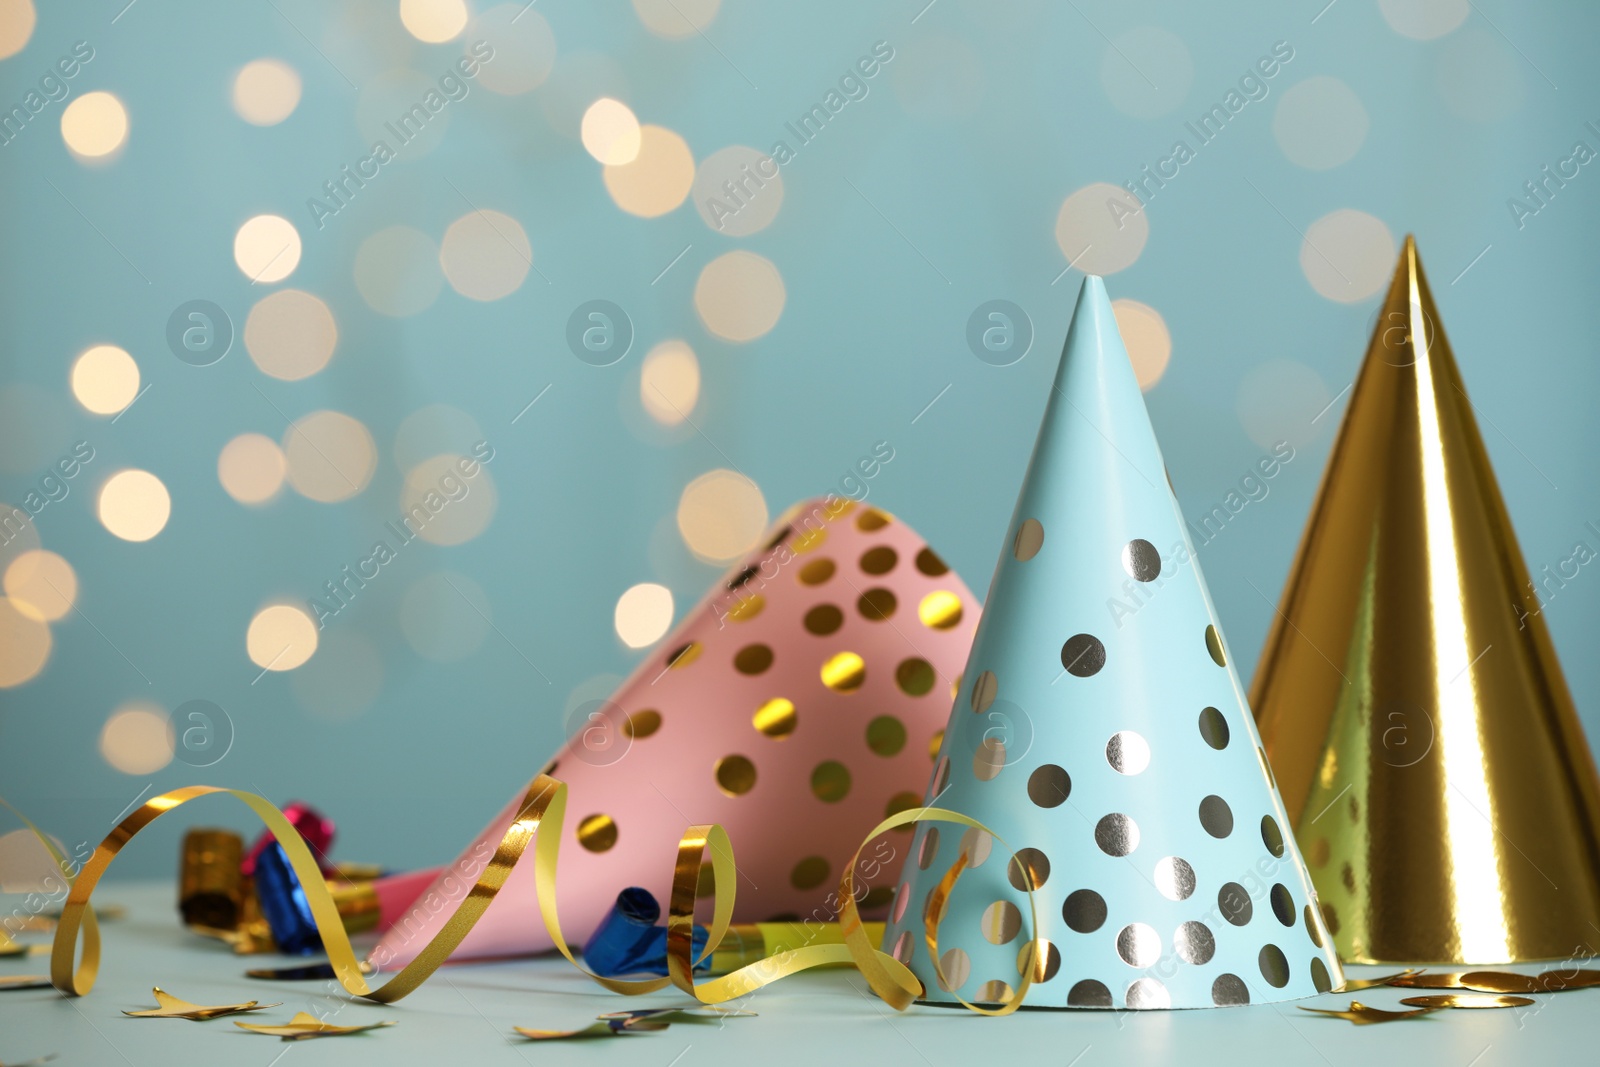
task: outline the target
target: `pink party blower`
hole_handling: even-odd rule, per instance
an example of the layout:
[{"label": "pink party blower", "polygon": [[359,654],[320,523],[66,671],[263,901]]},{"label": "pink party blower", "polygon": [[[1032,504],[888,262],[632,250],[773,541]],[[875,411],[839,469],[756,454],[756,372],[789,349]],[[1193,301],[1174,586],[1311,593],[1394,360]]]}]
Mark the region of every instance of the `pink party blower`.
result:
[{"label": "pink party blower", "polygon": [[[587,940],[623,887],[640,886],[667,900],[680,836],[690,824],[719,823],[729,832],[739,872],[734,920],[835,919],[839,876],[871,828],[887,814],[919,805],[978,619],[979,605],[965,585],[908,525],[879,510],[831,496],[803,502],[784,515],[759,550],[732,570],[608,700],[597,704],[545,769],[570,787],[556,892],[563,931],[576,941]],[[378,967],[400,966],[417,955],[463,899],[517,813],[522,790],[388,932],[369,959]],[[453,957],[458,959],[535,953],[553,948],[539,915],[532,861],[524,859]],[[895,876],[909,837],[894,832],[867,850],[857,874],[868,916],[881,912],[890,899],[890,887],[864,888]]]}]

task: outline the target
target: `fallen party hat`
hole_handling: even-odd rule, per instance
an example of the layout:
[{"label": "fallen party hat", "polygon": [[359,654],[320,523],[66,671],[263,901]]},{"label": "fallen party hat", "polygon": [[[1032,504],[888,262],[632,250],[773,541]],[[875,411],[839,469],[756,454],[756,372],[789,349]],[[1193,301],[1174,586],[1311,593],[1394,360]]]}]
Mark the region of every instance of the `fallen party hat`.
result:
[{"label": "fallen party hat", "polygon": [[[556,882],[561,928],[577,942],[587,938],[623,889],[636,885],[668,900],[680,836],[692,824],[719,823],[727,830],[738,867],[735,920],[836,919],[838,878],[868,833],[887,814],[917,806],[979,614],[979,605],[961,580],[909,525],[878,509],[831,497],[806,501],[781,517],[762,548],[730,571],[610,698],[583,709],[572,735],[545,770],[568,784],[568,818]],[[380,966],[405,963],[441,928],[517,814],[521,791],[390,931],[370,958]],[[552,948],[539,915],[532,862],[520,864],[453,958],[525,954]],[[906,842],[893,833],[868,849],[856,873],[858,886],[878,884],[861,903],[865,913],[883,913]]]},{"label": "fallen party hat", "polygon": [[[1354,961],[1489,963],[1594,955],[1600,942],[1600,782],[1549,635],[1540,600],[1558,595],[1566,581],[1548,567],[1535,585],[1529,575],[1413,241],[1408,237],[1333,449],[1255,678],[1251,702],[1341,956]],[[1592,559],[1594,542],[1580,542],[1572,556]]]},{"label": "fallen party hat", "polygon": [[[928,790],[927,803],[978,820],[1000,839],[950,823],[919,822],[895,897],[883,947],[912,968],[931,1002],[1008,1003],[1026,966],[1034,968],[1025,1006],[1154,1009],[1261,1003],[1324,993],[1343,982],[1224,642],[1101,278],[1090,276],[1083,285],[1037,440]],[[930,957],[925,924],[929,905],[962,855],[966,859],[938,929],[938,971]],[[1026,889],[1031,883],[1039,925],[1031,932]]]}]

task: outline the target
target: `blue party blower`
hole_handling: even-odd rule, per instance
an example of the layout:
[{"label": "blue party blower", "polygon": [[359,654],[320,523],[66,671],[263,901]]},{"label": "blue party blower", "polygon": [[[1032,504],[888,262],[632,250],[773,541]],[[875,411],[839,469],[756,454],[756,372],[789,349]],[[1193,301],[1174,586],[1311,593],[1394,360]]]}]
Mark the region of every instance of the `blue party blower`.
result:
[{"label": "blue party blower", "polygon": [[[583,950],[584,959],[592,973],[608,978],[643,973],[667,976],[667,928],[658,924],[662,909],[652,893],[642,887],[630,887],[621,892],[612,908],[607,912]],[[698,959],[704,953],[709,934],[705,927],[696,924],[693,928],[692,957]],[[708,957],[694,965],[696,974],[708,973],[712,960]]]}]

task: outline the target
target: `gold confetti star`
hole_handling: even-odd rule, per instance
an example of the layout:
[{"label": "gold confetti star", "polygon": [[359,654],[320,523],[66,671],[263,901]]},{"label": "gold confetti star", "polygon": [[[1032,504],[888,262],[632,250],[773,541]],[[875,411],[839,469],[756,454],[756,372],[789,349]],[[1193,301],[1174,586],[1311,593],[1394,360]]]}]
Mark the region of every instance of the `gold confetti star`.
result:
[{"label": "gold confetti star", "polygon": [[179,1018],[194,1021],[204,1021],[228,1015],[253,1011],[279,1006],[278,1003],[263,1005],[256,1001],[225,1005],[207,1006],[196,1004],[174,996],[155,986],[152,991],[160,1007],[137,1011],[123,1011],[126,1016],[148,1018]]},{"label": "gold confetti star", "polygon": [[307,1012],[299,1012],[287,1024],[275,1025],[261,1025],[235,1022],[239,1028],[255,1033],[279,1037],[287,1041],[302,1040],[332,1036],[341,1036],[396,1025],[396,1021],[392,1020],[357,1026],[339,1026],[323,1022]]}]

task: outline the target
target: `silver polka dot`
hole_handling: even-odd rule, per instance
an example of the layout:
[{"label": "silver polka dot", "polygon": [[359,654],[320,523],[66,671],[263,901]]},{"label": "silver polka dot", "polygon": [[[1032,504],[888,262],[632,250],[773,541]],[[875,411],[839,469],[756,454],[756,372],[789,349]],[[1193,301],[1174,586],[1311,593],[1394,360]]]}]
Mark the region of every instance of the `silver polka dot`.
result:
[{"label": "silver polka dot", "polygon": [[1020,561],[1027,561],[1034,557],[1042,546],[1045,531],[1041,523],[1037,519],[1027,518],[1019,525],[1014,541],[1014,557]]},{"label": "silver polka dot", "polygon": [[1221,913],[1228,922],[1236,926],[1244,926],[1250,922],[1253,912],[1253,906],[1248,893],[1243,886],[1236,882],[1228,882],[1221,887],[1218,894],[1218,906]]},{"label": "silver polka dot", "polygon": [[932,796],[935,800],[949,787],[951,769],[950,756],[946,755],[941,757],[935,769],[932,781]]},{"label": "silver polka dot", "polygon": [[1029,799],[1036,805],[1046,808],[1053,808],[1064,802],[1071,792],[1071,783],[1070,776],[1062,767],[1052,764],[1044,764],[1031,773],[1028,781],[1027,788]]},{"label": "silver polka dot", "polygon": [[1111,767],[1122,774],[1131,775],[1139,774],[1147,768],[1150,760],[1150,750],[1148,744],[1141,735],[1133,731],[1119,731],[1110,738],[1106,747],[1106,758]]},{"label": "silver polka dot", "polygon": [[997,738],[985,737],[978,746],[974,754],[972,765],[974,775],[980,780],[987,781],[994,779],[1006,765],[1006,747],[1003,741]]},{"label": "silver polka dot", "polygon": [[1097,673],[1104,667],[1106,660],[1106,651],[1102,642],[1091,634],[1081,633],[1070,637],[1061,648],[1061,662],[1067,672],[1077,677],[1088,677]]},{"label": "silver polka dot", "polygon": [[914,946],[911,931],[903,931],[896,940],[892,952],[893,957],[905,965],[911,962]]},{"label": "silver polka dot", "polygon": [[1160,936],[1154,928],[1144,923],[1133,923],[1124,927],[1117,935],[1117,953],[1128,965],[1142,968],[1152,966],[1160,957],[1162,945]]},{"label": "silver polka dot", "polygon": [[1183,859],[1175,856],[1169,856],[1158,860],[1154,867],[1153,878],[1156,887],[1161,894],[1170,900],[1179,901],[1186,899],[1193,894],[1196,884],[1196,877],[1192,866]]},{"label": "silver polka dot", "polygon": [[1139,841],[1139,831],[1136,823],[1129,816],[1119,813],[1112,813],[1101,818],[1095,828],[1095,840],[1100,849],[1108,855],[1119,857],[1129,855],[1137,848]]},{"label": "silver polka dot", "polygon": [[1208,963],[1215,953],[1215,939],[1210,929],[1203,923],[1196,921],[1189,921],[1180,925],[1174,935],[1174,949],[1179,958],[1190,964],[1201,965]]},{"label": "silver polka dot", "polygon": [[1225,749],[1228,745],[1230,734],[1226,719],[1216,707],[1205,707],[1199,716],[1199,730],[1204,741],[1212,748],[1218,750]]},{"label": "silver polka dot", "polygon": [[940,835],[937,827],[929,826],[925,831],[918,851],[917,862],[920,868],[926,870],[931,866],[937,854]]},{"label": "silver polka dot", "polygon": [[970,704],[973,712],[981,714],[986,711],[993,703],[997,695],[998,681],[993,672],[985,670],[977,677],[970,695]]},{"label": "silver polka dot", "polygon": [[966,984],[971,972],[971,963],[968,955],[962,948],[952,948],[944,952],[940,960],[940,968],[942,979],[939,984],[946,992],[953,992]]},{"label": "silver polka dot", "polygon": [[1284,927],[1292,927],[1296,919],[1296,910],[1292,896],[1288,888],[1279,882],[1273,885],[1269,895],[1270,902],[1275,916]]},{"label": "silver polka dot", "polygon": [[1283,835],[1275,819],[1270,814],[1262,817],[1261,826],[1261,832],[1264,845],[1271,852],[1274,857],[1281,858],[1285,855],[1285,847]]},{"label": "silver polka dot", "polygon": [[1089,889],[1080,889],[1068,895],[1063,906],[1063,919],[1069,928],[1078,933],[1092,933],[1099,929],[1105,922],[1107,915],[1107,907],[1104,900],[1096,891]]},{"label": "silver polka dot", "polygon": [[996,900],[985,909],[980,918],[980,931],[986,939],[995,945],[1006,944],[1016,938],[1021,928],[1022,919],[1019,908],[1013,903],[1005,900]]},{"label": "silver polka dot", "polygon": [[1142,582],[1150,582],[1159,576],[1161,571],[1161,561],[1159,552],[1149,541],[1142,539],[1134,539],[1124,547],[1122,555],[1123,567],[1131,577]]},{"label": "silver polka dot", "polygon": [[1275,945],[1269,944],[1263,947],[1257,958],[1263,978],[1271,985],[1277,988],[1282,988],[1288,983],[1290,975],[1288,962],[1283,952]]},{"label": "silver polka dot", "polygon": [[1171,1008],[1170,996],[1164,985],[1155,978],[1139,978],[1128,986],[1125,996],[1127,1008],[1151,1010]]},{"label": "silver polka dot", "polygon": [[1331,991],[1332,985],[1328,969],[1321,958],[1313,958],[1310,965],[1310,970],[1314,985],[1319,993],[1327,993]]},{"label": "silver polka dot", "polygon": [[982,866],[991,854],[993,838],[988,832],[973,827],[966,830],[960,839],[959,852],[967,854],[968,860],[967,869],[972,870]]},{"label": "silver polka dot", "polygon": [[1199,807],[1199,819],[1204,829],[1212,836],[1220,839],[1228,837],[1233,830],[1233,817],[1230,807],[1220,796],[1210,795],[1203,799]]},{"label": "silver polka dot", "polygon": [[1069,1007],[1102,1008],[1112,1008],[1112,999],[1109,989],[1101,982],[1091,979],[1078,981],[1069,991],[1067,1003]]},{"label": "silver polka dot", "polygon": [[1230,973],[1224,973],[1213,982],[1212,989],[1213,1003],[1218,1006],[1245,1005],[1250,1003],[1248,987],[1238,976]]}]

